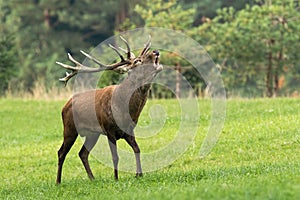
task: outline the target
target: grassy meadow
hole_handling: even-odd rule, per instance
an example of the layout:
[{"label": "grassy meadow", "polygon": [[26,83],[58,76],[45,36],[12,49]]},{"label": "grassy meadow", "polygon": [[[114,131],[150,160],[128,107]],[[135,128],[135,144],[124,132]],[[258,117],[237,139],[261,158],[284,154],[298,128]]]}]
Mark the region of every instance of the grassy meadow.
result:
[{"label": "grassy meadow", "polygon": [[[144,199],[279,199],[300,199],[300,99],[228,99],[226,105],[226,120],[218,142],[209,155],[203,159],[199,158],[200,148],[210,122],[211,101],[207,100],[199,100],[200,112],[199,129],[192,144],[182,156],[173,163],[162,169],[152,172],[146,172],[142,178],[135,178],[133,173],[120,172],[118,182],[114,181],[112,169],[100,163],[92,155],[90,159],[91,167],[95,176],[94,182],[89,180],[78,156],[82,141],[78,139],[66,158],[63,169],[62,184],[56,187],[55,183],[57,166],[57,151],[61,145],[63,139],[62,134],[61,109],[66,101],[55,100],[51,101],[35,100],[0,99],[0,159],[0,199]],[[142,153],[155,150],[157,144],[162,144],[171,140],[180,122],[177,109],[172,107],[176,100],[149,100],[140,119],[140,125],[147,125],[150,120],[148,112],[152,105],[161,105],[168,111],[165,125],[159,134],[148,139],[137,139]],[[124,141],[118,141],[119,148],[128,148]]]}]

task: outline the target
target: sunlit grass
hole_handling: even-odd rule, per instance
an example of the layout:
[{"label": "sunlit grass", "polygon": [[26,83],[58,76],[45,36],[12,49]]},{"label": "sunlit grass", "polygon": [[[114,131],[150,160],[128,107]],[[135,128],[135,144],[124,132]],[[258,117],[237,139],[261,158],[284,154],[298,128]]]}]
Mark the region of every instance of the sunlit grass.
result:
[{"label": "sunlit grass", "polygon": [[[209,100],[199,100],[201,112],[199,128],[194,140],[183,155],[178,159],[164,168],[153,172],[146,172],[142,178],[134,178],[134,173],[120,172],[120,181],[113,181],[113,170],[97,161],[95,156],[90,158],[91,167],[97,180],[89,181],[78,156],[82,141],[78,139],[68,155],[63,170],[62,183],[59,187],[55,185],[57,162],[57,152],[62,142],[61,108],[66,101],[14,100],[0,99],[0,160],[0,199],[126,199],[289,199],[300,199],[300,99],[266,99],[244,100],[228,100],[227,105],[225,125],[218,142],[208,157],[200,159],[199,154],[200,148],[210,122],[210,114],[211,104]],[[172,140],[180,122],[179,111],[175,100],[149,100],[140,119],[140,127],[151,125],[155,128],[161,126],[160,121],[148,115],[152,106],[159,105],[164,107],[167,118],[164,126],[158,134],[148,138],[137,138],[142,153],[151,152]],[[119,148],[131,151],[130,147],[123,141],[118,141]],[[159,109],[155,110],[154,114],[160,114]]]}]

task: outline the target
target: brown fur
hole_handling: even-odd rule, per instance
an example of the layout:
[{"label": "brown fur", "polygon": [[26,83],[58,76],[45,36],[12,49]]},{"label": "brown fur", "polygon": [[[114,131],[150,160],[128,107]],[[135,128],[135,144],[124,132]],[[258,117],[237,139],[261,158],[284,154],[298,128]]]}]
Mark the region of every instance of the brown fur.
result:
[{"label": "brown fur", "polygon": [[125,139],[127,143],[131,146],[135,154],[136,160],[136,176],[142,176],[142,170],[140,160],[140,150],[134,135],[134,130],[141,112],[147,100],[147,95],[151,82],[159,71],[163,68],[154,63],[155,58],[157,60],[158,51],[153,51],[144,58],[137,58],[142,59],[142,63],[147,65],[143,67],[132,67],[132,71],[126,79],[119,85],[108,86],[102,89],[92,90],[74,95],[66,104],[62,110],[62,116],[64,128],[64,140],[62,145],[58,152],[58,169],[56,183],[60,185],[61,179],[62,167],[66,156],[79,134],[85,137],[85,141],[79,153],[81,159],[89,178],[95,179],[89,165],[88,158],[90,152],[95,145],[101,133],[107,136],[112,156],[114,167],[114,176],[117,181],[118,177],[118,159],[116,141],[121,138]]}]

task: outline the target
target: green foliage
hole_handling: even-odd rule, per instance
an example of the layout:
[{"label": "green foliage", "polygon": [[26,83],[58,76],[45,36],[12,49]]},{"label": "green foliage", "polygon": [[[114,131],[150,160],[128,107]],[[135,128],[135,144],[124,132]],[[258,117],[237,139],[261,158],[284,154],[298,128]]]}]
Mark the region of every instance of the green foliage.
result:
[{"label": "green foliage", "polygon": [[[145,173],[143,177],[136,179],[132,173],[121,172],[119,182],[113,181],[113,170],[104,166],[91,156],[90,161],[96,180],[91,182],[87,176],[78,155],[82,142],[79,137],[67,157],[64,166],[63,177],[61,186],[55,186],[57,163],[57,152],[62,142],[62,136],[61,108],[65,102],[59,101],[32,101],[0,99],[0,143],[1,147],[0,154],[1,159],[0,168],[0,199],[140,199],[299,199],[300,138],[299,125],[299,99],[272,99],[238,100],[231,99],[227,101],[227,117],[223,131],[217,144],[209,156],[203,159],[199,159],[199,150],[205,134],[210,123],[210,114],[211,102],[207,100],[199,101],[201,114],[199,130],[193,143],[179,159],[167,167],[154,172]],[[153,147],[161,142],[161,138],[169,143],[175,134],[174,128],[180,125],[177,109],[172,109],[177,100],[149,100],[139,120],[141,125],[148,124],[151,120],[148,114],[152,105],[160,105],[168,109],[168,117],[162,132],[149,138],[137,139],[142,152],[153,151]],[[119,148],[130,148],[121,139],[118,143]],[[106,140],[105,135],[99,138]]]},{"label": "green foliage", "polygon": [[[1,38],[9,38],[13,34],[13,47],[18,54],[0,52],[11,56],[10,60],[16,59],[15,63],[18,67],[16,80],[8,71],[6,78],[1,77],[1,95],[7,87],[8,82],[16,88],[20,88],[31,92],[36,82],[44,83],[47,89],[56,86],[63,86],[57,80],[64,75],[65,70],[56,65],[54,61],[68,62],[66,54],[68,51],[79,60],[84,58],[78,51],[91,49],[105,39],[117,32],[143,26],[153,26],[167,28],[183,32],[195,39],[208,50],[213,59],[221,66],[224,82],[230,95],[253,96],[265,96],[288,95],[299,92],[300,77],[299,66],[299,9],[299,1],[291,0],[247,0],[243,1],[221,0],[148,0],[144,1],[128,0],[92,1],[88,0],[50,1],[44,0],[10,1],[0,0],[0,26]],[[161,62],[166,65],[187,67],[188,63],[174,55],[165,52]],[[183,70],[193,86],[205,85],[201,78],[193,76],[193,71]],[[109,74],[101,83],[101,87],[118,81],[119,77]]]},{"label": "green foliage", "polygon": [[206,43],[206,48],[216,61],[222,65],[225,82],[230,91],[234,88],[259,88],[262,94],[269,96],[278,95],[280,87],[278,81],[281,76],[285,76],[287,72],[292,72],[298,63],[299,57],[298,51],[300,38],[298,32],[300,31],[299,20],[300,16],[294,1],[287,0],[283,1],[274,1],[271,5],[267,4],[250,6],[246,6],[246,8],[237,12],[232,7],[219,10],[217,17],[198,28],[199,32],[204,36],[197,39]]},{"label": "green foliage", "polygon": [[[283,1],[273,1],[272,5],[261,1],[256,3],[252,1],[246,1],[250,4],[243,8],[246,2],[232,4],[226,1],[222,2],[218,1],[214,1],[213,5],[219,8],[224,7],[224,8],[217,10],[217,16],[211,20],[204,15],[201,19],[203,24],[199,27],[195,27],[196,21],[199,17],[195,17],[200,8],[207,6],[207,2],[197,3],[193,1],[166,1],[158,0],[154,1],[147,1],[141,6],[136,4],[135,11],[144,22],[131,25],[126,21],[125,26],[129,27],[148,26],[169,28],[175,30],[179,30],[191,36],[204,45],[214,59],[220,66],[225,84],[230,95],[253,96],[275,96],[288,94],[286,90],[294,84],[284,85],[283,83],[285,79],[289,79],[287,72],[291,72],[297,69],[298,62],[299,36],[295,33],[299,32],[297,5],[293,1],[287,0]],[[179,65],[186,65],[183,60],[174,58],[174,55],[166,53],[161,62],[172,66]],[[193,86],[203,82],[199,77],[195,77],[193,73],[186,69],[185,77],[190,81]],[[225,7],[232,5],[236,7]]]},{"label": "green foliage", "polygon": [[[31,1],[20,1],[17,3],[14,1],[0,1],[0,7],[1,11],[0,18],[2,24],[0,29],[2,33],[14,32],[16,39],[16,47],[18,50],[18,64],[21,65],[18,83],[22,84],[24,89],[31,90],[34,86],[35,82],[42,80],[46,86],[46,88],[50,88],[54,85],[59,84],[58,78],[64,75],[64,69],[59,68],[54,61],[61,61],[66,62],[67,58],[66,53],[70,52],[76,57],[82,58],[79,52],[80,49],[86,50],[98,44],[104,39],[112,35],[115,28],[118,24],[117,18],[121,20],[119,15],[124,14],[126,17],[126,7],[118,5],[123,4],[127,5],[128,1],[122,1],[118,0],[110,1],[102,1],[100,0],[91,2],[90,0],[76,1],[78,0],[64,1],[29,0]],[[128,5],[132,5],[135,1],[131,1]]]},{"label": "green foliage", "polygon": [[[123,23],[123,28],[133,28],[141,26],[148,27],[160,27],[165,28],[171,30],[183,32],[187,34],[191,33],[195,30],[194,23],[196,11],[195,7],[191,6],[188,7],[176,0],[163,1],[163,0],[148,0],[144,1],[142,5],[138,4],[135,6],[134,10],[137,15],[141,20],[137,21],[132,20],[129,18]],[[191,68],[190,64],[185,60],[175,53],[161,50],[162,57],[161,58],[161,62],[166,66],[170,66],[174,68],[180,68],[180,70],[183,74],[185,78],[187,78],[192,87],[196,90],[204,86],[205,84],[201,77],[197,76],[195,71],[189,70],[186,69]],[[153,94],[152,96],[160,98],[170,98],[174,97],[174,94],[170,94],[167,89],[158,85],[154,85],[152,90]],[[168,84],[175,85],[176,73],[163,78]],[[173,49],[180,49],[180,47],[187,45],[183,43],[184,44],[174,44]],[[160,39],[162,39],[163,35],[159,35]],[[170,38],[165,38],[166,41],[170,40]]]},{"label": "green foliage", "polygon": [[8,88],[9,81],[13,78],[18,74],[17,56],[17,52],[16,50],[13,36],[3,37],[3,35],[0,39],[0,95],[3,95],[5,90]]},{"label": "green foliage", "polygon": [[182,0],[177,1],[182,5],[184,9],[190,8],[194,8],[196,11],[194,19],[194,24],[197,25],[202,24],[202,19],[203,17],[207,17],[211,18],[215,16],[216,14],[216,10],[222,7],[224,0],[204,0],[200,1]]},{"label": "green foliage", "polygon": [[122,79],[122,75],[116,73],[112,71],[104,71],[106,72],[102,72],[101,76],[98,83],[98,87],[101,88],[106,87],[104,86],[110,85],[119,84]]},{"label": "green foliage", "polygon": [[178,5],[176,0],[171,0],[167,2],[164,2],[160,0],[153,0],[155,1],[148,0],[146,4],[146,7],[140,7],[138,4],[135,8],[135,11],[140,14],[141,17],[145,20],[145,24],[143,24],[147,27],[162,27],[174,30],[185,30],[192,27],[192,25],[194,18],[195,11],[196,10],[192,9],[183,10],[180,4],[179,3]]}]

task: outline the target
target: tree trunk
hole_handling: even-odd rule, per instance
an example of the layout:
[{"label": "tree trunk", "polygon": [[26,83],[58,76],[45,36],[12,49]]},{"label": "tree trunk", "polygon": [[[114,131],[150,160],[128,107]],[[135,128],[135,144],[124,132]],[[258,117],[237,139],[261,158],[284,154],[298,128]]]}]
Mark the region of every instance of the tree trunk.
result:
[{"label": "tree trunk", "polygon": [[[280,41],[281,45],[280,46],[280,50],[278,54],[277,61],[277,65],[275,70],[274,79],[275,89],[274,94],[275,92],[275,97],[277,97],[279,92],[280,87],[279,82],[279,70],[282,70],[283,66],[283,46],[282,42],[284,37],[284,30],[281,29],[280,34]],[[286,22],[282,16],[283,21],[282,19],[282,26],[284,27]]]},{"label": "tree trunk", "polygon": [[279,84],[279,70],[283,67],[281,66],[282,64],[282,48],[279,53],[277,65],[274,73],[274,82],[275,86],[274,91],[274,96],[277,97],[279,92],[280,87]]},{"label": "tree trunk", "polygon": [[50,10],[47,8],[45,9],[43,15],[44,13],[44,23],[46,28],[49,29],[50,29],[51,24],[50,23]]},{"label": "tree trunk", "polygon": [[278,96],[279,88],[279,79],[278,70],[276,69],[274,76],[274,82],[275,86],[274,91],[274,97],[277,97]]},{"label": "tree trunk", "polygon": [[273,96],[273,81],[272,64],[272,52],[269,52],[268,57],[267,76],[266,74],[266,96],[270,98],[271,97]]},{"label": "tree trunk", "polygon": [[181,94],[180,88],[181,86],[181,66],[178,62],[176,66],[176,73],[177,71],[176,76],[176,94],[177,98],[180,98]]},{"label": "tree trunk", "polygon": [[128,2],[126,1],[121,1],[120,4],[118,12],[116,13],[115,22],[115,29],[118,30],[120,26],[125,20],[129,13],[129,11]]}]

